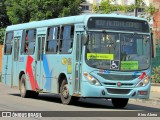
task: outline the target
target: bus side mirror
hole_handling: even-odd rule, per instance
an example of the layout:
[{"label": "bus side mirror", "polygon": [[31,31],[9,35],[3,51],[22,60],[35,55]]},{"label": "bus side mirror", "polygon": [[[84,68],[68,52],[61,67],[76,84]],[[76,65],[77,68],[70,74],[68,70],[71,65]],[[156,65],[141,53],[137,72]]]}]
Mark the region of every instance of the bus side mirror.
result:
[{"label": "bus side mirror", "polygon": [[89,34],[83,34],[82,37],[82,41],[83,45],[86,45],[88,41],[89,36],[87,35]]}]

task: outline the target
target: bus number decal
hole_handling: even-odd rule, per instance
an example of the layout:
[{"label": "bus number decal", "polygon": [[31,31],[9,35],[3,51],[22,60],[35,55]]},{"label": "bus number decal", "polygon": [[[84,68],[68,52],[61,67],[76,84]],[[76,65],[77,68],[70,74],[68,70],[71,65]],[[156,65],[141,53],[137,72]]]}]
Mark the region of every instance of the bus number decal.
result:
[{"label": "bus number decal", "polygon": [[46,77],[46,82],[44,88],[46,88],[46,90],[50,91],[51,87],[51,82],[52,74],[52,70],[50,71],[48,62],[47,57],[44,53],[43,58],[43,65]]},{"label": "bus number decal", "polygon": [[107,60],[113,60],[114,55],[112,54],[106,54],[92,53],[87,53],[87,59],[89,60],[90,59],[94,59]]},{"label": "bus number decal", "polygon": [[138,70],[138,61],[121,61],[121,69],[124,70]]},{"label": "bus number decal", "polygon": [[29,77],[32,90],[34,90],[36,89],[34,88],[39,89],[39,87],[37,81],[36,81],[33,73],[32,66],[33,58],[32,57],[28,55],[27,60],[26,69],[26,73],[27,73]]}]

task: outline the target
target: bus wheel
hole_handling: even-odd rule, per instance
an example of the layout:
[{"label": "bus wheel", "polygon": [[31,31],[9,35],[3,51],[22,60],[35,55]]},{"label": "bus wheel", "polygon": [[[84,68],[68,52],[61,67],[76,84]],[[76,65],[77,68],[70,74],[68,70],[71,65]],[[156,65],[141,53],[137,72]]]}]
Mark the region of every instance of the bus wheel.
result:
[{"label": "bus wheel", "polygon": [[68,104],[66,105],[71,104],[74,102],[74,97],[69,95],[69,91],[68,84],[66,79],[65,78],[62,82],[60,89],[60,92],[61,100],[63,104]]},{"label": "bus wheel", "polygon": [[128,100],[130,99],[126,98],[112,98],[112,103],[115,108],[123,108],[128,104]]},{"label": "bus wheel", "polygon": [[25,75],[24,73],[21,77],[20,84],[20,93],[21,97],[25,98],[29,97],[29,91],[27,90],[26,89],[25,76]]}]

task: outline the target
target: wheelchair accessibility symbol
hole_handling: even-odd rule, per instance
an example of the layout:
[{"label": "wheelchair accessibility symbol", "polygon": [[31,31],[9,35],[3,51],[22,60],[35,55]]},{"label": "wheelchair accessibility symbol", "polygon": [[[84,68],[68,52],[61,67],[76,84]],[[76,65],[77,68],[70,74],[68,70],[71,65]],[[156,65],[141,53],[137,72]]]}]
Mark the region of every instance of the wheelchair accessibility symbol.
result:
[{"label": "wheelchair accessibility symbol", "polygon": [[110,63],[110,69],[117,70],[119,70],[119,65],[120,61],[118,60],[111,60]]}]

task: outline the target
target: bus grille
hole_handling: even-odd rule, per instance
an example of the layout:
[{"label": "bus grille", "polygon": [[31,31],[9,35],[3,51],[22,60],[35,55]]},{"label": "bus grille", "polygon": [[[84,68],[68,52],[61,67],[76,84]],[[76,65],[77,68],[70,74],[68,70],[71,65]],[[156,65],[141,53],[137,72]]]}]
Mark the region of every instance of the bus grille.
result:
[{"label": "bus grille", "polygon": [[[126,87],[131,87],[135,84],[131,83],[121,83],[122,88],[123,86]],[[117,84],[115,83],[111,83],[103,82],[104,85],[111,86],[117,86]]]},{"label": "bus grille", "polygon": [[97,74],[105,79],[110,80],[132,80],[139,77],[139,75],[124,75],[110,74],[105,74],[97,73]]},{"label": "bus grille", "polygon": [[107,91],[112,94],[127,94],[132,90],[130,89],[117,89],[107,88]]}]

